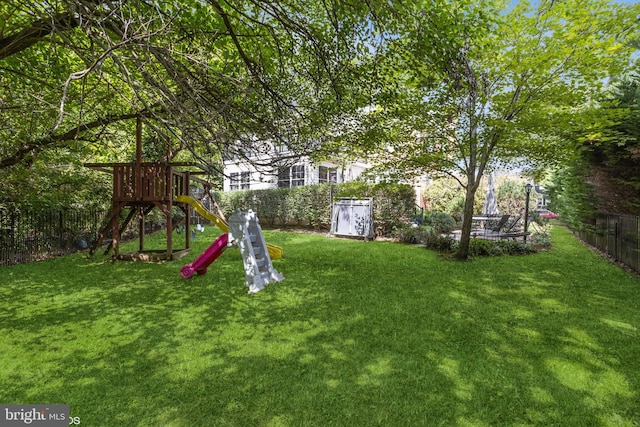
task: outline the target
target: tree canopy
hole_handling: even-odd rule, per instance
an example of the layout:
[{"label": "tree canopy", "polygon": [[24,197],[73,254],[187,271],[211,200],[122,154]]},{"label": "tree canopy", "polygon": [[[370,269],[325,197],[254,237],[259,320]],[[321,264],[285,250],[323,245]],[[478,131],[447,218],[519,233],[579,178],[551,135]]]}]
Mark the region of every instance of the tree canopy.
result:
[{"label": "tree canopy", "polygon": [[367,16],[369,8],[346,2],[183,0],[156,2],[141,0],[69,0],[61,2],[9,1],[0,4],[0,112],[0,172],[14,175],[17,170],[31,167],[44,151],[81,152],[84,159],[128,160],[134,131],[133,118],[143,117],[148,138],[154,138],[171,148],[171,156],[185,156],[198,161],[210,170],[216,170],[222,151],[234,149],[241,155],[254,148],[255,140],[276,139],[292,145],[302,143],[327,112],[343,101],[341,83],[349,77],[346,65],[355,52],[355,43],[367,29],[367,23],[357,15]]},{"label": "tree canopy", "polygon": [[433,2],[416,2],[398,9],[403,16],[396,36],[380,47],[374,60],[384,65],[384,73],[378,81],[381,88],[373,99],[375,132],[368,130],[371,139],[361,138],[363,152],[370,153],[383,171],[394,170],[405,176],[428,173],[434,176],[442,174],[454,177],[465,190],[464,218],[459,257],[467,257],[474,197],[485,173],[501,164],[522,164],[533,168],[547,167],[566,159],[575,141],[569,138],[577,127],[594,131],[609,124],[600,114],[597,101],[607,78],[618,74],[627,67],[634,48],[629,41],[638,35],[637,18],[640,6],[615,5],[603,0],[575,1],[541,1],[535,2],[521,1],[511,8],[501,1],[474,2],[470,1],[434,2],[442,7],[432,8]]},{"label": "tree canopy", "polygon": [[553,171],[551,187],[553,206],[567,223],[575,229],[581,229],[586,224],[592,223],[597,214],[610,213],[640,215],[640,124],[640,63],[636,62],[632,70],[612,80],[608,91],[604,94],[607,107],[601,110],[602,114],[615,114],[616,118],[609,127],[598,133],[582,131],[583,138],[577,138],[576,150],[572,161]]},{"label": "tree canopy", "polygon": [[57,173],[70,164],[103,160],[130,160],[135,118],[144,119],[148,156],[195,160],[214,174],[224,152],[244,157],[263,149],[258,142],[270,140],[303,150],[316,149],[318,140],[340,156],[365,154],[386,173],[446,175],[456,178],[466,192],[461,257],[466,257],[474,197],[484,174],[502,162],[547,166],[561,161],[572,146],[577,128],[596,134],[612,122],[599,111],[600,91],[606,79],[628,68],[633,39],[637,39],[639,5],[621,5],[602,0],[523,0],[514,5],[500,0],[423,0],[419,1],[293,0],[268,2],[256,0],[115,0],[9,1],[0,2],[0,175],[6,184],[0,199],[15,198],[19,184],[40,185],[34,176]]}]

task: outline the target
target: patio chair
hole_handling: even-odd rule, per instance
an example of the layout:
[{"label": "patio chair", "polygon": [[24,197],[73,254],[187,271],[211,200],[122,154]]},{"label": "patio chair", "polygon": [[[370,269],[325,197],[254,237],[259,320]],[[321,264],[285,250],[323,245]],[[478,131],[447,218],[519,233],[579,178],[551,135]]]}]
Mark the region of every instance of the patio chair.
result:
[{"label": "patio chair", "polygon": [[509,233],[518,231],[517,227],[519,223],[522,218],[521,214],[516,216],[512,218],[511,219],[511,220],[506,223],[503,229],[503,233]]},{"label": "patio chair", "polygon": [[488,222],[486,226],[485,225],[486,230],[490,231],[491,232],[499,233],[506,224],[508,221],[510,217],[510,215],[506,214],[501,217],[498,222]]},{"label": "patio chair", "polygon": [[522,227],[518,226],[519,223],[523,216],[519,215],[509,224],[505,226],[505,229],[497,236],[501,239],[511,239],[516,240],[527,236],[532,233],[527,232],[525,233]]},{"label": "patio chair", "polygon": [[484,221],[483,228],[479,229],[471,229],[471,237],[493,238],[499,236],[501,230],[505,225],[510,217],[510,215],[502,215],[501,217],[497,216],[493,217],[487,217]]}]

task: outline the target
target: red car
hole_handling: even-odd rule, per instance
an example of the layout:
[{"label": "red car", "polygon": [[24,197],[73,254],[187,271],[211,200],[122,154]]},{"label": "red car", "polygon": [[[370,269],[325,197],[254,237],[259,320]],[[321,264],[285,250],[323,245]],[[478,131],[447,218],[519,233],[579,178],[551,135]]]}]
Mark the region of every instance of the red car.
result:
[{"label": "red car", "polygon": [[549,210],[545,209],[542,209],[537,211],[538,214],[541,218],[552,219],[558,218],[559,215]]}]

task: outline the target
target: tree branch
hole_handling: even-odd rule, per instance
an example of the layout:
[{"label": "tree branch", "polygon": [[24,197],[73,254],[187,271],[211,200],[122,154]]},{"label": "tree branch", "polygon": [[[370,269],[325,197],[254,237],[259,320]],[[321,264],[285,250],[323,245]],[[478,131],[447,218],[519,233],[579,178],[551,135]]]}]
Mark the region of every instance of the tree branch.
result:
[{"label": "tree branch", "polygon": [[7,168],[15,165],[21,162],[28,156],[39,152],[47,148],[54,146],[59,143],[77,139],[77,137],[80,133],[121,121],[135,118],[142,112],[136,112],[117,115],[111,115],[99,118],[91,122],[81,124],[60,134],[52,134],[42,138],[27,142],[20,147],[16,152],[0,161],[0,169]]},{"label": "tree branch", "polygon": [[22,51],[32,46],[59,29],[68,30],[79,26],[80,22],[72,12],[65,12],[57,15],[50,19],[39,20],[32,23],[30,27],[26,28],[19,32],[10,36],[0,39],[0,60]]}]

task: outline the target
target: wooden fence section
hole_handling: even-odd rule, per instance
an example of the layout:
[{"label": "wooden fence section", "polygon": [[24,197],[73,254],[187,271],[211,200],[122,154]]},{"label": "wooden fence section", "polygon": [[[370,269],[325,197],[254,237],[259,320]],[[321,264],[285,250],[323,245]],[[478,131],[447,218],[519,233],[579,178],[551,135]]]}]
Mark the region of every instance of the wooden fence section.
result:
[{"label": "wooden fence section", "polygon": [[585,242],[603,252],[636,271],[640,273],[640,217],[628,215],[610,214],[597,216],[592,223],[588,223],[586,230],[577,232],[578,237]]}]

